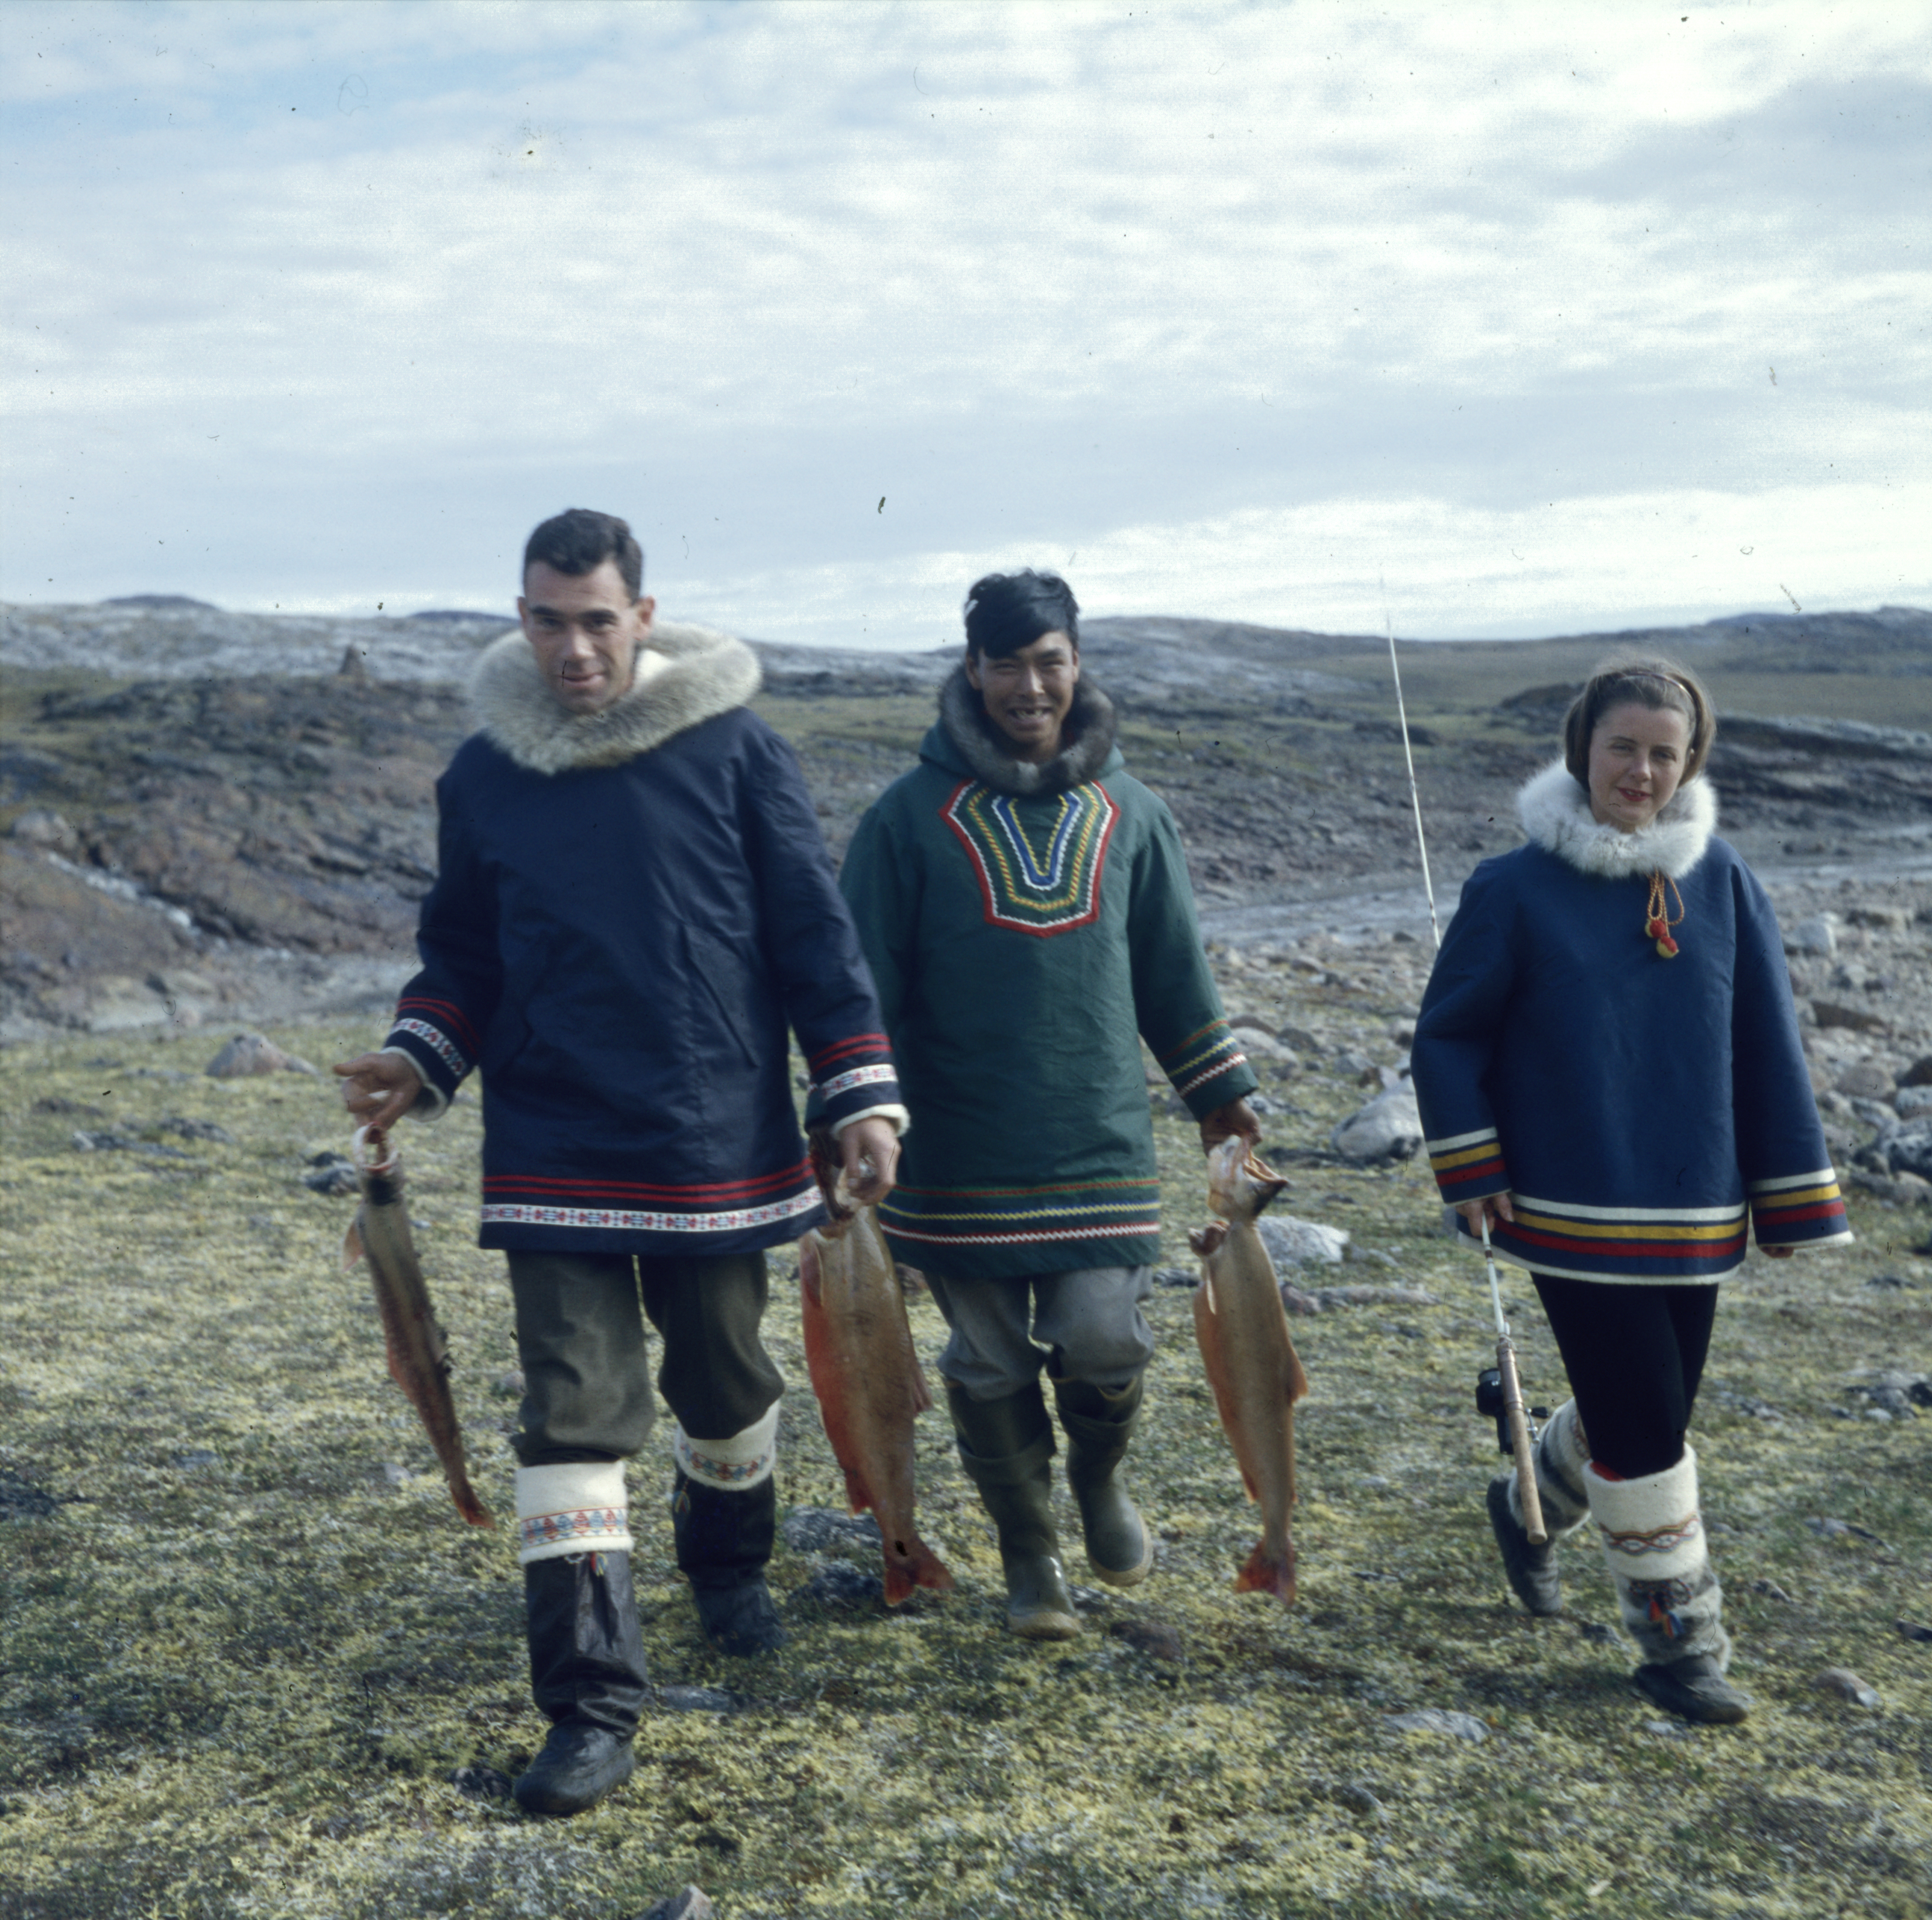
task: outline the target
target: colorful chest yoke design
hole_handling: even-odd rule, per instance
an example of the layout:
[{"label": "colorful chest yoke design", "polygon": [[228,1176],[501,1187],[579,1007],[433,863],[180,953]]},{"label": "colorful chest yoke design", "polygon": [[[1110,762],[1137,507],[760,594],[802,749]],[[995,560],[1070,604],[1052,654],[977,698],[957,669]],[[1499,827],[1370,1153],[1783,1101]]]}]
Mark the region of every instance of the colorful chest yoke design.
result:
[{"label": "colorful chest yoke design", "polygon": [[950,796],[941,814],[964,849],[977,877],[987,922],[1046,938],[1090,923],[1099,916],[1100,878],[1118,812],[1105,789],[1096,781],[1044,799],[1022,800],[997,793],[982,782],[962,782]]}]

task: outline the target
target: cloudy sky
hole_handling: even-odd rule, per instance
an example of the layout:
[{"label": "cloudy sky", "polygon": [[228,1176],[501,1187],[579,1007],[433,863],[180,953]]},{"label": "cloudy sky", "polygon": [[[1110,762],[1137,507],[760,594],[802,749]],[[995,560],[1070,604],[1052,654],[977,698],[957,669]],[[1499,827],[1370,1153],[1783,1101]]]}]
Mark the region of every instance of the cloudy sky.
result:
[{"label": "cloudy sky", "polygon": [[1090,613],[1174,612],[1366,632],[1423,637],[1564,632],[1738,610],[1932,603],[1932,18],[1924,2],[1703,6],[795,4],[10,4],[0,10],[6,268],[0,598],[64,601],[170,590],[242,608],[361,610],[507,605],[528,526],[566,504],[602,506],[633,520],[663,609],[768,638],[924,646],[956,636],[962,590],[979,570],[1024,562],[1063,567]]}]

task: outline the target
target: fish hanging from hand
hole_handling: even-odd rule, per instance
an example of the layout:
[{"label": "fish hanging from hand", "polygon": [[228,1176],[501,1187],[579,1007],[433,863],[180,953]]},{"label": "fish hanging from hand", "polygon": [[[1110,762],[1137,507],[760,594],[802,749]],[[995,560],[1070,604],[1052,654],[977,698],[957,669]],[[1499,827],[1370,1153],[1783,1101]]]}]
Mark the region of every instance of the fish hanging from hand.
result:
[{"label": "fish hanging from hand", "polygon": [[344,1239],[344,1268],[366,1257],[384,1332],[390,1375],[418,1414],[446,1476],[454,1502],[465,1520],[473,1526],[494,1528],[494,1517],[470,1486],[461,1432],[448,1385],[451,1369],[446,1336],[436,1321],[416,1253],[404,1198],[399,1156],[377,1128],[362,1128],[355,1135],[352,1152],[361,1186],[362,1203]]},{"label": "fish hanging from hand", "polygon": [[833,1176],[830,1142],[814,1130],[812,1154],[830,1216],[825,1225],[805,1234],[800,1244],[803,1338],[808,1368],[828,1439],[844,1475],[850,1511],[872,1510],[882,1533],[885,1603],[896,1606],[918,1588],[951,1590],[954,1577],[914,1526],[914,1422],[934,1403],[914,1345],[900,1282],[872,1208],[854,1209],[845,1203],[842,1186]]},{"label": "fish hanging from hand", "polygon": [[1262,1510],[1262,1536],[1235,1580],[1236,1591],[1270,1592],[1287,1606],[1296,1598],[1295,1557],[1288,1522],[1294,1499],[1294,1403],[1307,1394],[1307,1382],[1290,1336],[1279,1280],[1255,1224],[1260,1214],[1286,1185],[1237,1137],[1220,1143],[1209,1154],[1209,1204],[1222,1218],[1190,1234],[1190,1241],[1203,1262],[1203,1277],[1192,1303],[1197,1338],[1223,1426],[1232,1446],[1247,1494]]}]

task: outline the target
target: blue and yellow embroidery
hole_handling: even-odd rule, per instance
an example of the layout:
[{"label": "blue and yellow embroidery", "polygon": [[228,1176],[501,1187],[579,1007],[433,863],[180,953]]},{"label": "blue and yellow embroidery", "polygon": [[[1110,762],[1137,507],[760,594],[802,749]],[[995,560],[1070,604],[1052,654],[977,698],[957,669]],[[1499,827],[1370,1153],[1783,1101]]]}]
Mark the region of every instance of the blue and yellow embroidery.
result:
[{"label": "blue and yellow embroidery", "polygon": [[1018,802],[980,783],[967,781],[954,789],[940,814],[962,844],[977,875],[988,923],[1046,938],[1092,923],[1099,916],[1100,880],[1108,842],[1119,814],[1114,803],[1099,783],[1086,784],[1049,800]]}]

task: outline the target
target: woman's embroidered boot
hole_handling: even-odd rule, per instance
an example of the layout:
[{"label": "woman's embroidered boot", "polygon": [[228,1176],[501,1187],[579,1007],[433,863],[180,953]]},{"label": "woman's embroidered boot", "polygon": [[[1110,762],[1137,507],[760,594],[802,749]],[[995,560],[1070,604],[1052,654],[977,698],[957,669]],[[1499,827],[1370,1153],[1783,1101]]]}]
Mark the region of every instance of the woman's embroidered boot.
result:
[{"label": "woman's embroidered boot", "polygon": [[1574,1399],[1556,1409],[1538,1436],[1532,1458],[1547,1539],[1540,1546],[1531,1544],[1526,1531],[1515,1470],[1491,1480],[1486,1502],[1510,1586],[1531,1614],[1546,1617],[1562,1612],[1562,1601],[1553,1548],[1582,1524],[1589,1512],[1583,1474],[1589,1456]]},{"label": "woman's embroidered boot", "polygon": [[1061,1426],[1067,1438],[1066,1480],[1080,1510],[1088,1563],[1096,1577],[1111,1586],[1127,1588],[1145,1580],[1155,1555],[1151,1535],[1121,1484],[1117,1472],[1140,1420],[1144,1382],[1138,1376],[1126,1387],[1111,1391],[1081,1380],[1056,1380],[1053,1384]]},{"label": "woman's embroidered boot", "polygon": [[1602,1535],[1606,1557],[1616,1584],[1623,1623],[1645,1658],[1633,1678],[1639,1688],[1654,1703],[1686,1719],[1704,1724],[1732,1724],[1746,1718],[1750,1702],[1724,1679],[1732,1648],[1721,1620],[1722,1591],[1709,1562],[1700,1512],[1695,1454],[1688,1445],[1677,1464],[1659,1473],[1628,1480],[1611,1478],[1594,1462],[1584,1475],[1590,1509]]},{"label": "woman's embroidered boot", "polygon": [[1010,1630],[1024,1638],[1054,1640],[1074,1638],[1081,1630],[1065,1581],[1053,1520],[1051,1466],[1055,1444],[1042,1394],[1036,1383],[1018,1394],[991,1401],[976,1401],[958,1384],[948,1381],[946,1388],[962,1467],[975,1484],[996,1528],[1007,1595],[1005,1616]]},{"label": "woman's embroidered boot", "polygon": [[512,1787],[518,1804],[527,1812],[563,1816],[584,1811],[632,1775],[632,1741],[648,1688],[630,1570],[627,1505],[622,1461],[610,1460],[519,1468],[516,1476],[516,1503],[526,1588],[526,1629],[534,1700],[553,1724],[543,1750]]},{"label": "woman's embroidered boot", "polygon": [[765,1571],[773,1550],[776,1532],[775,1442],[779,1403],[775,1402],[760,1419],[740,1432],[719,1440],[692,1439],[680,1425],[673,1439],[677,1468],[671,1505],[677,1564],[690,1583],[704,1631],[710,1643],[729,1655],[748,1656],[772,1650],[787,1639],[768,1588]]}]

